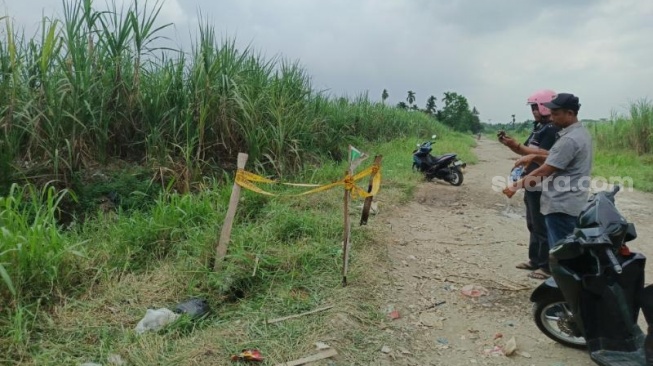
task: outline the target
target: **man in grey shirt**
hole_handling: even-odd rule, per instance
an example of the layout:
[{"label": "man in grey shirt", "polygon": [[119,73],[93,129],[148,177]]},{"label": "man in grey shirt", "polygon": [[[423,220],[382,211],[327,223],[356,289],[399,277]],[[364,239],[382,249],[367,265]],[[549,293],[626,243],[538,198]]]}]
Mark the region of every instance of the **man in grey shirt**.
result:
[{"label": "man in grey shirt", "polygon": [[548,153],[526,155],[517,161],[516,166],[528,165],[533,162],[541,163],[540,167],[504,190],[504,194],[510,197],[519,189],[532,187],[538,182],[542,182],[541,211],[545,218],[549,246],[554,247],[557,242],[573,232],[577,216],[587,202],[589,189],[591,182],[592,152],[592,143],[590,134],[587,130],[578,120],[577,116],[580,106],[579,99],[571,93],[560,93],[550,102],[542,104],[551,110],[551,118],[553,123],[563,129],[558,133],[559,138]]}]

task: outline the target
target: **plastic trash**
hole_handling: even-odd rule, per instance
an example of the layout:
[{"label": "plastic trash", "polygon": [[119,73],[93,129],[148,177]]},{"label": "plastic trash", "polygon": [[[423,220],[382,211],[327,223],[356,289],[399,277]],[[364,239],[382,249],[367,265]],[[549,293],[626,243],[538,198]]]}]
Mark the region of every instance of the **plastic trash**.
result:
[{"label": "plastic trash", "polygon": [[232,355],[231,358],[232,361],[253,361],[260,362],[264,360],[263,356],[262,355],[259,350],[255,349],[244,349],[246,350],[242,350],[240,354],[236,355]]},{"label": "plastic trash", "polygon": [[483,287],[482,286],[474,285],[466,285],[461,289],[461,293],[466,296],[474,298],[482,296],[486,296],[489,295],[489,291]]},{"label": "plastic trash", "polygon": [[196,319],[202,318],[210,312],[209,306],[206,299],[195,298],[178,304],[174,310],[175,313],[182,314],[188,314],[191,318]]},{"label": "plastic trash", "polygon": [[127,362],[118,354],[109,354],[107,358],[107,362],[111,365],[116,366],[123,366],[127,365]]},{"label": "plastic trash", "polygon": [[155,309],[157,310],[148,309],[143,319],[140,320],[135,329],[136,333],[142,334],[148,331],[157,331],[161,329],[165,326],[173,322],[178,319],[180,315],[166,308]]}]

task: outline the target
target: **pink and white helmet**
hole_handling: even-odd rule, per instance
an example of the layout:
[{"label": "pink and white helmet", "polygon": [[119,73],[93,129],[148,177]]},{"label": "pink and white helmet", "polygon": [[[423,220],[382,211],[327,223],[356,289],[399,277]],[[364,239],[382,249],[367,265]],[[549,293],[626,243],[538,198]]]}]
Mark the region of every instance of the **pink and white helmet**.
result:
[{"label": "pink and white helmet", "polygon": [[556,94],[553,90],[544,89],[536,92],[530,96],[527,100],[527,104],[532,105],[537,105],[538,110],[541,116],[549,116],[551,113],[550,109],[543,106],[542,104],[552,101],[555,98]]}]

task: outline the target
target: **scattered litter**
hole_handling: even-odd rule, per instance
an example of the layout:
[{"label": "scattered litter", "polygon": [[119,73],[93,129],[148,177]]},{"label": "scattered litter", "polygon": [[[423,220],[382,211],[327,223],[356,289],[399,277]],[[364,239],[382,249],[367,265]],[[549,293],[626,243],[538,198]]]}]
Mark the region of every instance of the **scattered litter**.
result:
[{"label": "scattered litter", "polygon": [[232,355],[231,358],[232,361],[251,361],[260,362],[264,360],[259,350],[253,349],[244,349],[246,350],[242,350],[240,354],[236,355]]},{"label": "scattered litter", "polygon": [[407,258],[411,260],[417,260],[417,258],[413,255],[409,255]]},{"label": "scattered litter", "polygon": [[100,364],[91,362],[87,362],[85,363],[78,365],[80,366],[103,366]]},{"label": "scattered litter", "polygon": [[509,341],[506,344],[504,348],[504,352],[506,356],[512,356],[515,352],[517,348],[516,341],[514,337],[511,337]]},{"label": "scattered litter", "polygon": [[502,348],[502,347],[498,346],[494,346],[494,348],[484,350],[484,355],[489,356],[496,356],[494,357],[500,356],[504,356],[505,354]]},{"label": "scattered litter", "polygon": [[388,354],[393,350],[387,346],[384,345],[381,349],[381,353],[382,352],[386,354]]},{"label": "scattered litter", "polygon": [[437,337],[437,342],[443,345],[448,345],[449,343],[447,339],[443,337],[439,337],[438,339]]},{"label": "scattered litter", "polygon": [[400,318],[401,316],[399,312],[393,304],[390,304],[386,306],[385,312],[390,319],[395,320]]},{"label": "scattered litter", "polygon": [[[511,356],[515,354],[520,354],[517,352],[517,346],[515,338],[511,337],[504,345],[498,345],[500,344],[495,345],[493,349],[485,349],[483,353],[487,356]],[[495,342],[500,339],[503,339],[503,335],[501,333],[497,333],[494,338]],[[529,358],[531,356],[527,354]],[[497,343],[502,343],[501,341]]]},{"label": "scattered litter", "polygon": [[466,285],[461,289],[461,293],[466,296],[475,298],[489,295],[489,291],[483,287],[478,285]]},{"label": "scattered litter", "polygon": [[145,333],[147,331],[157,331],[161,329],[165,326],[173,322],[180,317],[180,314],[175,313],[167,308],[161,308],[156,310],[151,309],[147,309],[146,313],[143,319],[140,320],[135,329],[136,333],[141,334]]},{"label": "scattered litter", "polygon": [[195,298],[181,303],[177,305],[174,311],[176,313],[189,315],[191,318],[196,319],[202,318],[210,312],[209,306],[206,299]]},{"label": "scattered litter", "polygon": [[112,365],[119,366],[123,366],[127,365],[127,362],[118,354],[109,354],[107,360],[108,363]]},{"label": "scattered litter", "polygon": [[333,349],[328,349],[316,354],[296,360],[278,364],[275,366],[297,366],[306,364],[328,358],[333,357],[338,355],[337,351]]},{"label": "scattered litter", "polygon": [[316,342],[315,345],[317,350],[322,350],[329,349],[330,347],[329,345],[323,342]]},{"label": "scattered litter", "polygon": [[334,306],[325,306],[327,307],[319,308],[314,310],[299,314],[283,317],[270,320],[267,321],[267,324],[275,323],[291,319],[298,318],[304,316],[313,314],[327,310],[332,308]]},{"label": "scattered litter", "polygon": [[527,358],[531,358],[531,356],[528,352],[520,351],[516,351],[516,354],[523,357]]}]

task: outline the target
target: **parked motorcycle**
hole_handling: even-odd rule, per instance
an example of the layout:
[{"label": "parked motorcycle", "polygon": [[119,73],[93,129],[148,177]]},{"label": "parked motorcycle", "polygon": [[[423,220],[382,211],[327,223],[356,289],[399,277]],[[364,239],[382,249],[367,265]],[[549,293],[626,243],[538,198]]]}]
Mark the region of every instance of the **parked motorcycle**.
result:
[{"label": "parked motorcycle", "polygon": [[[433,141],[426,141],[421,144],[417,144],[417,149],[413,150],[413,169],[423,173],[426,180],[438,179],[446,181],[455,186],[460,186],[463,182],[463,174],[462,169],[466,168],[466,164],[457,158],[457,154],[450,153],[439,156],[431,156]],[[432,140],[435,140],[436,135],[432,135]]]},{"label": "parked motorcycle", "polygon": [[[553,276],[540,285],[531,295],[534,319],[537,326],[548,337],[564,345],[577,348],[587,348],[591,358],[596,364],[606,366],[653,365],[653,285],[644,287],[645,256],[640,253],[631,252],[625,243],[637,237],[634,225],[627,222],[614,205],[614,197],[619,190],[617,185],[612,191],[600,192],[592,197],[577,219],[577,227],[572,235],[558,243],[550,252],[550,266]],[[641,308],[648,324],[646,337],[636,322]]]}]

